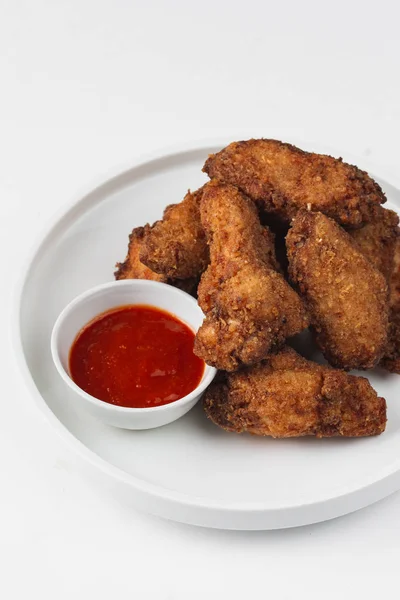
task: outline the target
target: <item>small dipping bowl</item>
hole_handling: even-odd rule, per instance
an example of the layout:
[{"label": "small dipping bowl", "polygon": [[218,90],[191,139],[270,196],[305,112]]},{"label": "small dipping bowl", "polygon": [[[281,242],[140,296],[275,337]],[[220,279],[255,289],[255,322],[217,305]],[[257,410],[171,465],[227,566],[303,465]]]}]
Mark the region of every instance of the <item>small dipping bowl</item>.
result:
[{"label": "small dipping bowl", "polygon": [[78,333],[96,317],[109,310],[128,305],[146,305],[169,312],[192,329],[196,333],[204,318],[202,311],[192,296],[172,286],[154,281],[130,279],[103,284],[88,290],[70,302],[58,317],[53,329],[51,339],[51,352],[54,363],[61,377],[74,393],[79,396],[84,409],[94,417],[109,425],[121,428],[137,430],[155,428],[172,422],[186,414],[200,399],[202,395],[215,376],[216,369],[206,365],[201,381],[193,391],[181,398],[170,403],[154,407],[138,408],[122,407],[97,399],[80,388],[71,378],[69,366],[69,353]]}]

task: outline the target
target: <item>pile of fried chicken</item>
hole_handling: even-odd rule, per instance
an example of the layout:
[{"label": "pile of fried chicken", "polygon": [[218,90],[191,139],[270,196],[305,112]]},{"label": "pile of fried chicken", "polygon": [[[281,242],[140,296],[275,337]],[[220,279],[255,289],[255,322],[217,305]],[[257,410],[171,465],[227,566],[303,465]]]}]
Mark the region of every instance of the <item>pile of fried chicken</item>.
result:
[{"label": "pile of fried chicken", "polygon": [[[203,169],[211,180],[195,192],[188,192],[181,203],[166,207],[162,221],[136,228],[130,234],[128,252],[125,262],[117,264],[116,279],[137,278],[166,282],[196,296],[206,317],[195,338],[194,352],[220,371],[206,392],[203,401],[205,412],[212,421],[226,430],[280,438],[313,435],[318,437],[375,435],[383,432],[386,424],[386,401],[378,396],[366,378],[347,374],[350,369],[368,370],[378,366],[395,373],[400,373],[400,249],[399,220],[396,213],[381,206],[387,200],[379,185],[365,172],[338,159],[303,151],[289,144],[265,138],[233,143],[207,159]],[[305,359],[285,343],[308,326],[329,365],[321,365]]]}]

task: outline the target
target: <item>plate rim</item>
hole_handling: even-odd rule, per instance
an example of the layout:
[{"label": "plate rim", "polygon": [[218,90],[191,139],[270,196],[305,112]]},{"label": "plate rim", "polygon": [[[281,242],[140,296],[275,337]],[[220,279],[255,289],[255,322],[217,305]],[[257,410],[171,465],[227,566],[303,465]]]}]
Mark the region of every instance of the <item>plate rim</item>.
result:
[{"label": "plate rim", "polygon": [[[44,399],[34,381],[23,350],[21,315],[24,288],[35,260],[48,241],[54,229],[78,207],[84,208],[92,194],[99,193],[102,187],[119,181],[130,172],[155,161],[193,152],[197,152],[215,147],[222,147],[233,139],[222,138],[205,138],[194,141],[162,147],[142,155],[121,167],[104,174],[91,184],[86,186],[84,191],[78,191],[70,201],[62,206],[51,216],[40,230],[22,260],[18,278],[14,287],[11,320],[11,337],[17,365],[22,376],[25,388],[33,398],[36,405],[61,438],[81,457],[105,474],[128,486],[137,493],[141,493],[150,498],[199,511],[215,511],[212,520],[217,521],[221,513],[244,516],[250,513],[261,518],[269,516],[269,522],[274,515],[279,522],[279,513],[305,513],[302,518],[297,518],[298,524],[312,523],[342,515],[367,505],[386,496],[400,487],[400,464],[395,468],[395,462],[379,477],[371,477],[361,487],[356,485],[333,497],[322,497],[299,504],[274,507],[266,507],[263,503],[218,501],[173,490],[142,480],[112,464],[89,448],[81,441],[57,418]],[[344,159],[358,165],[369,172],[372,176],[383,180],[400,191],[400,179],[391,173],[386,173],[377,166],[376,170],[383,175],[375,175],[375,168],[370,162],[346,152]],[[338,156],[338,151],[324,144],[291,138],[290,142],[305,147],[313,146],[317,152],[329,153]],[[339,505],[346,499],[351,504],[357,504],[354,508],[324,510],[324,504]],[[201,524],[202,518],[194,515],[182,515],[182,518],[170,517],[187,523]],[[266,526],[248,527],[252,529],[268,529],[286,527],[294,524],[284,525],[285,518],[282,523]],[[358,495],[368,492],[375,492],[375,499],[359,501]],[[317,513],[317,506],[325,515],[306,515],[310,508]],[[241,526],[226,527],[222,524],[221,528],[246,529]],[[164,511],[152,510],[153,514],[159,512],[163,516]],[[376,489],[380,484],[381,489],[378,495]],[[219,525],[207,524],[207,526],[219,527]]]}]

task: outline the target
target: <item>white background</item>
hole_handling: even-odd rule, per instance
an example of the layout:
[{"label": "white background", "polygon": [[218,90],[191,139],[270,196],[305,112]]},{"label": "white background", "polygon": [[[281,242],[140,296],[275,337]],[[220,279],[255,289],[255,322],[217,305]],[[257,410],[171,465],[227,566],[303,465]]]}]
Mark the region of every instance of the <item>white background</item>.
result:
[{"label": "white background", "polygon": [[243,533],[212,531],[174,524],[135,512],[114,498],[111,487],[101,486],[81,469],[80,460],[59,440],[31,402],[16,369],[8,336],[12,281],[44,223],[59,208],[103,177],[133,163],[140,154],[178,142],[218,136],[240,137],[243,131],[259,136],[315,140],[368,159],[378,172],[398,174],[400,159],[400,11],[398,1],[229,1],[49,0],[0,0],[0,203],[1,285],[0,540],[0,599],[125,598],[179,600],[196,598],[370,598],[397,598],[400,542],[400,493],[352,515],[323,524],[279,532]]}]

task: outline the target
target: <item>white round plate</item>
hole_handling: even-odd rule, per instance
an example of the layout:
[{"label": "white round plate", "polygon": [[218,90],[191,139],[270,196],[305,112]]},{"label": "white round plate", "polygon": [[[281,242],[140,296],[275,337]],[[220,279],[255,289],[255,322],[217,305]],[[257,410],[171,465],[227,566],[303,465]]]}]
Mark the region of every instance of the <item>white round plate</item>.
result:
[{"label": "white round plate", "polygon": [[[52,425],[90,463],[107,474],[137,508],[171,519],[195,525],[232,529],[271,529],[303,525],[328,519],[356,510],[386,496],[400,487],[400,377],[380,371],[367,374],[371,383],[388,402],[388,422],[386,432],[378,437],[359,439],[312,439],[274,440],[224,432],[207,420],[200,404],[178,421],[155,430],[129,431],[108,427],[86,415],[56,371],[50,355],[50,334],[58,314],[72,298],[91,287],[113,279],[114,264],[125,257],[129,232],[132,228],[158,219],[167,205],[181,200],[188,188],[194,190],[207,179],[201,171],[205,158],[225,145],[225,141],[151,158],[101,185],[67,209],[50,228],[31,257],[19,290],[14,334],[19,362],[33,397]],[[387,207],[400,208],[400,190],[377,177],[388,197]],[[311,148],[300,141],[297,145],[320,152],[341,154],[314,144]],[[366,163],[346,155],[347,160],[364,167]]]}]

